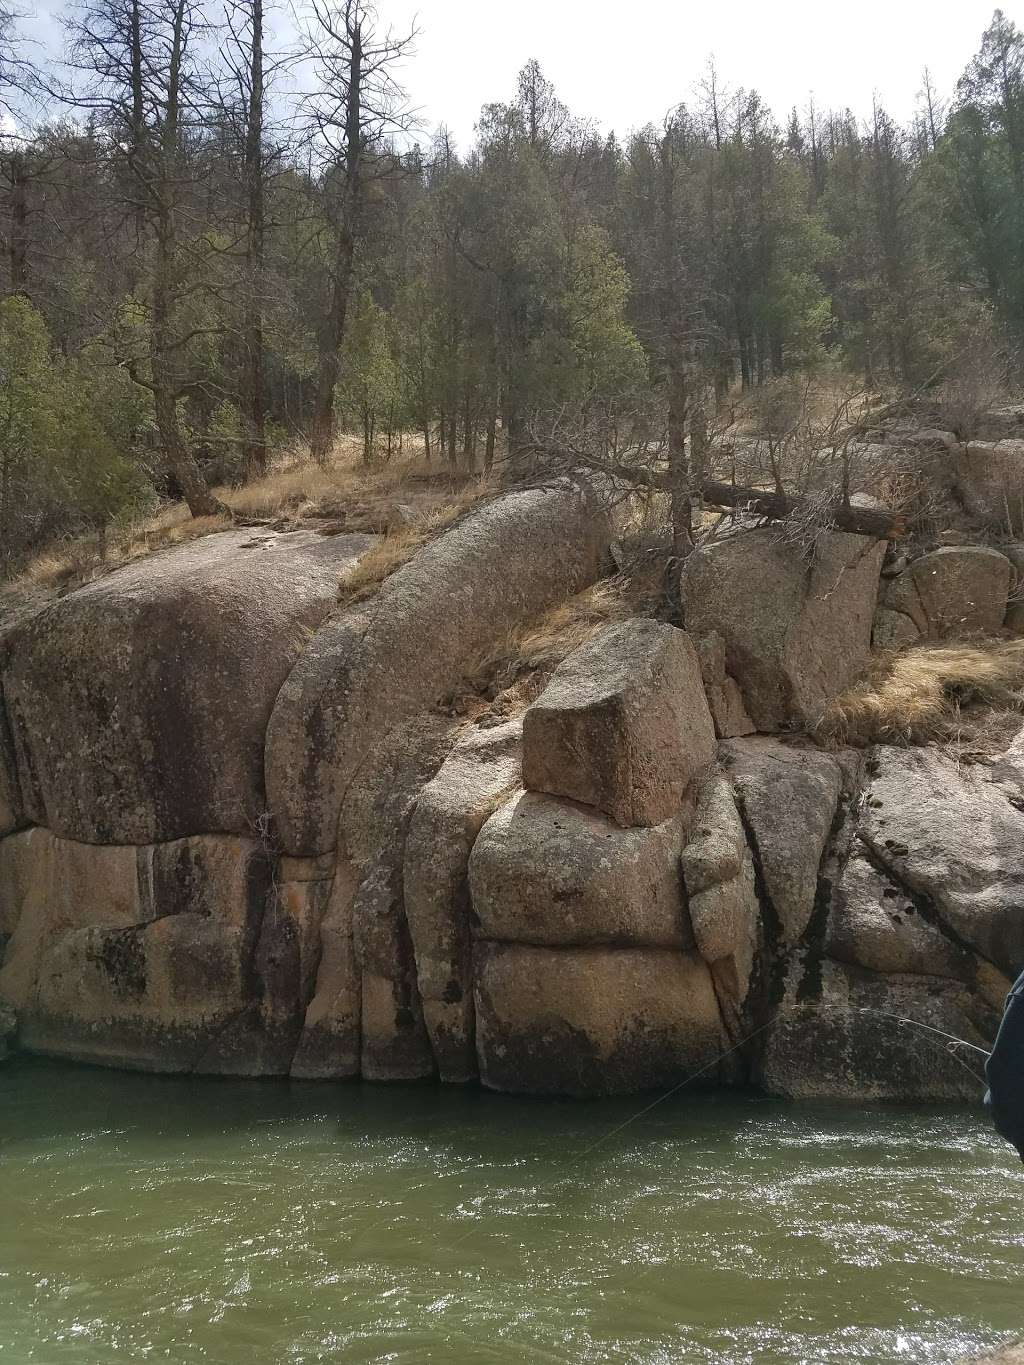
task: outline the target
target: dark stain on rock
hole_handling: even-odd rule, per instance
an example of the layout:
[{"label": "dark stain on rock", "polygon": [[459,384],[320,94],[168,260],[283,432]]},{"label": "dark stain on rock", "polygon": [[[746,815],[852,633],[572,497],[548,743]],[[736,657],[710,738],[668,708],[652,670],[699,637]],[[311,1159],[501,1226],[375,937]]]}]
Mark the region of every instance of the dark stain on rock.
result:
[{"label": "dark stain on rock", "polygon": [[147,981],[144,949],[135,927],[117,931],[112,931],[104,935],[94,950],[95,959],[107,974],[116,993],[123,998],[139,999],[145,994]]}]

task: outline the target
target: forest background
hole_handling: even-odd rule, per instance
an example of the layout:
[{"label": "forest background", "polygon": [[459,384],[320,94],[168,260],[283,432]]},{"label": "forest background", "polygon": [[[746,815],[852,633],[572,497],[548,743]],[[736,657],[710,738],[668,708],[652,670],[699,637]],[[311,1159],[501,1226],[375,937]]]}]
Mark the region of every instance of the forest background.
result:
[{"label": "forest background", "polygon": [[1024,327],[1024,34],[998,10],[953,91],[938,91],[924,72],[916,115],[904,126],[877,101],[867,120],[802,97],[781,125],[754,90],[730,89],[711,64],[694,93],[659,122],[618,137],[571,113],[535,61],[525,66],[509,99],[483,107],[472,145],[460,152],[444,128],[427,136],[399,84],[416,35],[394,32],[364,0],[310,0],[286,49],[271,42],[262,0],[87,0],[65,13],[62,57],[42,61],[23,16],[0,12],[0,572],[17,573],[32,550],[61,536],[105,533],[179,497],[196,516],[224,511],[217,489],[260,478],[282,461],[330,465],[343,432],[356,433],[360,460],[377,467],[414,445],[419,460],[463,478],[503,467],[524,476],[558,439],[620,462],[667,449],[691,464],[743,399],[757,406],[765,427],[782,426],[808,379],[872,397],[1012,383]]}]

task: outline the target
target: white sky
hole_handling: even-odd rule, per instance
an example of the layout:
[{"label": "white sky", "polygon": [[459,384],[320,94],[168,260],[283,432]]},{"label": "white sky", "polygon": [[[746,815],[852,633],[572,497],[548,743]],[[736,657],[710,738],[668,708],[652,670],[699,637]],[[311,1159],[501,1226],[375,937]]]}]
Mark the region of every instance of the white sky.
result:
[{"label": "white sky", "polygon": [[[900,120],[910,116],[926,65],[940,93],[949,94],[990,21],[998,0],[849,0],[840,5],[823,0],[627,0],[378,0],[381,18],[402,31],[416,15],[421,33],[403,80],[430,127],[445,121],[463,147],[470,139],[482,103],[511,97],[517,71],[534,56],[574,114],[595,117],[603,127],[621,132],[662,118],[668,109],[688,97],[712,54],[725,84],[757,88],[781,118],[795,102],[802,107],[812,91],[819,108],[850,106],[858,115],[869,112],[875,91]],[[1024,0],[1003,0],[1003,12],[1024,28]]]},{"label": "white sky", "polygon": [[[820,109],[851,107],[859,116],[868,114],[876,91],[894,116],[904,121],[912,114],[926,65],[941,96],[948,96],[991,19],[997,0],[816,0],[614,0],[377,0],[382,23],[404,33],[415,19],[421,34],[401,76],[429,131],[445,122],[463,149],[470,142],[482,103],[511,98],[517,73],[528,59],[535,56],[571,111],[621,133],[663,117],[667,110],[690,96],[712,55],[725,86],[758,88],[781,121],[795,102],[802,109],[812,93]],[[34,23],[24,25],[49,49],[57,49],[59,0],[42,0]],[[1003,12],[1024,28],[1024,0],[1002,0]],[[291,28],[285,16],[293,0],[277,0],[274,27]]]}]

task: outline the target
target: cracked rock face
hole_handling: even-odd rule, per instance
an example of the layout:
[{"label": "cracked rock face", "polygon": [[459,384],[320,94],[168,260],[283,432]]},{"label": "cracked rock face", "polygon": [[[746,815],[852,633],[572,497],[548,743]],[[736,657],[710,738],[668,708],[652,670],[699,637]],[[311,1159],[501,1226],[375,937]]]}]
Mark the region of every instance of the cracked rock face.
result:
[{"label": "cracked rock face", "polygon": [[690,555],[680,577],[686,627],[698,639],[714,632],[724,639],[727,671],[739,684],[747,712],[760,732],[815,724],[828,704],[860,675],[867,663],[884,545],[837,531],[821,538],[812,562],[806,564],[794,547],[781,544],[772,529],[746,531]]},{"label": "cracked rock face", "polygon": [[192,1070],[215,1038],[248,1004],[248,968],[256,945],[269,883],[269,866],[259,845],[229,836],[203,836],[156,846],[104,847],[73,843],[38,828],[0,841],[0,921],[10,936],[0,976],[0,999],[17,1012],[22,1046],[96,1062],[114,1061],[154,1070]]},{"label": "cracked rock face", "polygon": [[[216,1074],[400,1080],[437,1076],[520,1092],[598,1094],[677,1085],[689,1076],[724,1084],[753,1080],[784,1095],[921,1098],[974,1098],[979,1082],[953,1057],[900,1024],[903,1015],[985,1045],[1011,978],[1024,964],[1024,732],[987,764],[959,765],[937,748],[823,752],[805,735],[747,734],[751,727],[803,725],[864,661],[882,549],[852,536],[828,535],[810,565],[754,529],[688,562],[686,618],[701,636],[640,618],[607,628],[569,658],[521,721],[456,720],[434,704],[478,653],[599,575],[609,519],[580,489],[565,484],[497,499],[428,546],[367,605],[328,619],[338,576],[360,551],[352,541],[230,532],[118,572],[6,631],[0,652],[0,1043],[112,1065]],[[985,610],[997,614],[1009,561],[990,551],[938,555],[948,608],[963,625],[960,563],[985,574]],[[506,557],[517,569],[508,583],[489,570]],[[927,555],[902,576],[918,590]],[[938,611],[921,607],[922,630],[937,630]],[[276,829],[262,787],[266,762]]]},{"label": "cracked rock face", "polygon": [[860,836],[877,864],[911,892],[926,898],[947,930],[964,945],[1010,976],[1024,966],[1024,737],[1020,737],[990,765],[960,766],[937,750],[879,748],[873,753],[873,773]]},{"label": "cracked rock face", "polygon": [[983,1048],[991,1044],[1006,993],[1024,961],[1024,731],[990,763],[962,767],[938,750],[878,747],[869,756],[848,857],[831,892],[821,937],[806,939],[784,958],[785,984],[757,1075],[763,1085],[784,1095],[976,1100],[981,1086],[976,1055],[950,1056],[945,1042],[899,1020],[910,1017]]},{"label": "cracked rock face", "polygon": [[522,721],[517,719],[502,725],[468,731],[460,738],[432,781],[423,788],[416,802],[405,845],[403,876],[405,906],[414,952],[425,1021],[441,1079],[460,1083],[477,1077],[474,1029],[472,939],[479,921],[472,905],[469,887],[469,857],[485,822],[521,782]]},{"label": "cracked rock face", "polygon": [[814,910],[819,869],[833,823],[842,786],[842,770],[834,757],[813,748],[791,746],[767,737],[730,741],[722,746],[723,758],[752,838],[768,898],[778,920],[783,941],[794,945],[806,931]]},{"label": "cracked rock face", "polygon": [[69,839],[106,844],[158,843],[200,833],[253,834],[264,812],[263,739],[276,697],[315,629],[333,609],[340,579],[376,541],[376,537],[233,530],[215,534],[116,571],[61,599],[8,634],[3,643],[2,688],[17,767],[24,818]]}]

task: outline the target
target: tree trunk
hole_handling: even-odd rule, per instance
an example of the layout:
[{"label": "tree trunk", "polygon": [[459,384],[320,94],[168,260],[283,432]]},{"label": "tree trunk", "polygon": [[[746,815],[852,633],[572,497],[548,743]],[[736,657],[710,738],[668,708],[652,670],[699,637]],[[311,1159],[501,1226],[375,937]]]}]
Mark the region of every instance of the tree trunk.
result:
[{"label": "tree trunk", "polygon": [[354,244],[352,233],[345,229],[339,234],[333,272],[330,309],[321,332],[311,432],[311,452],[317,463],[323,466],[327,463],[335,436],[334,401],[336,388],[340,374],[340,350],[343,339],[351,290]]},{"label": "tree trunk", "polygon": [[464,467],[468,472],[473,473],[476,469],[476,440],[475,429],[469,396],[467,395],[464,402],[463,421],[463,445]]},{"label": "tree trunk", "polygon": [[174,346],[172,323],[176,237],[176,226],[172,203],[179,150],[180,73],[185,0],[176,0],[171,54],[168,61],[167,99],[160,151],[160,179],[155,188],[157,207],[156,249],[153,274],[150,343],[151,381],[156,422],[166,461],[193,516],[225,515],[229,510],[213,496],[181,432],[177,409],[179,348]]},{"label": "tree trunk", "polygon": [[[710,506],[747,510],[753,515],[780,521],[804,505],[804,499],[757,489],[713,481],[706,481],[701,489],[703,501]],[[861,508],[840,505],[830,512],[830,520],[837,529],[877,539],[895,539],[904,533],[905,519],[903,515],[892,511]]]},{"label": "tree trunk", "polygon": [[153,390],[155,416],[165,460],[177,483],[190,512],[194,517],[224,515],[230,510],[212,494],[199,467],[184,441],[178,419],[176,399],[166,386],[158,383]]},{"label": "tree trunk", "polygon": [[685,435],[687,408],[687,383],[681,343],[678,338],[671,338],[667,353],[668,366],[667,383],[668,412],[667,423],[668,449],[668,489],[670,494],[673,556],[683,560],[693,549],[690,475],[687,465]]},{"label": "tree trunk", "polygon": [[250,55],[248,116],[244,154],[244,168],[248,197],[246,230],[246,275],[243,326],[244,348],[244,371],[242,379],[242,416],[244,432],[243,456],[250,479],[266,473],[268,461],[264,404],[264,356],[263,311],[265,239],[263,139],[263,0],[251,0],[252,41]]},{"label": "tree trunk", "polygon": [[22,151],[15,151],[10,159],[11,183],[9,256],[10,260],[10,286],[12,294],[23,294],[27,286],[27,233],[28,212],[27,191],[29,179],[26,157]]},{"label": "tree trunk", "polygon": [[336,230],[336,243],[332,274],[330,308],[320,335],[317,380],[311,435],[311,448],[314,459],[321,465],[326,464],[334,438],[334,396],[340,372],[340,355],[351,291],[355,248],[355,229],[361,205],[362,183],[362,108],[363,54],[361,25],[357,19],[350,32],[351,42],[345,112],[344,188]]},{"label": "tree trunk", "polygon": [[484,466],[486,472],[490,473],[493,467],[495,450],[497,415],[496,410],[492,409],[489,417],[486,435]]}]

